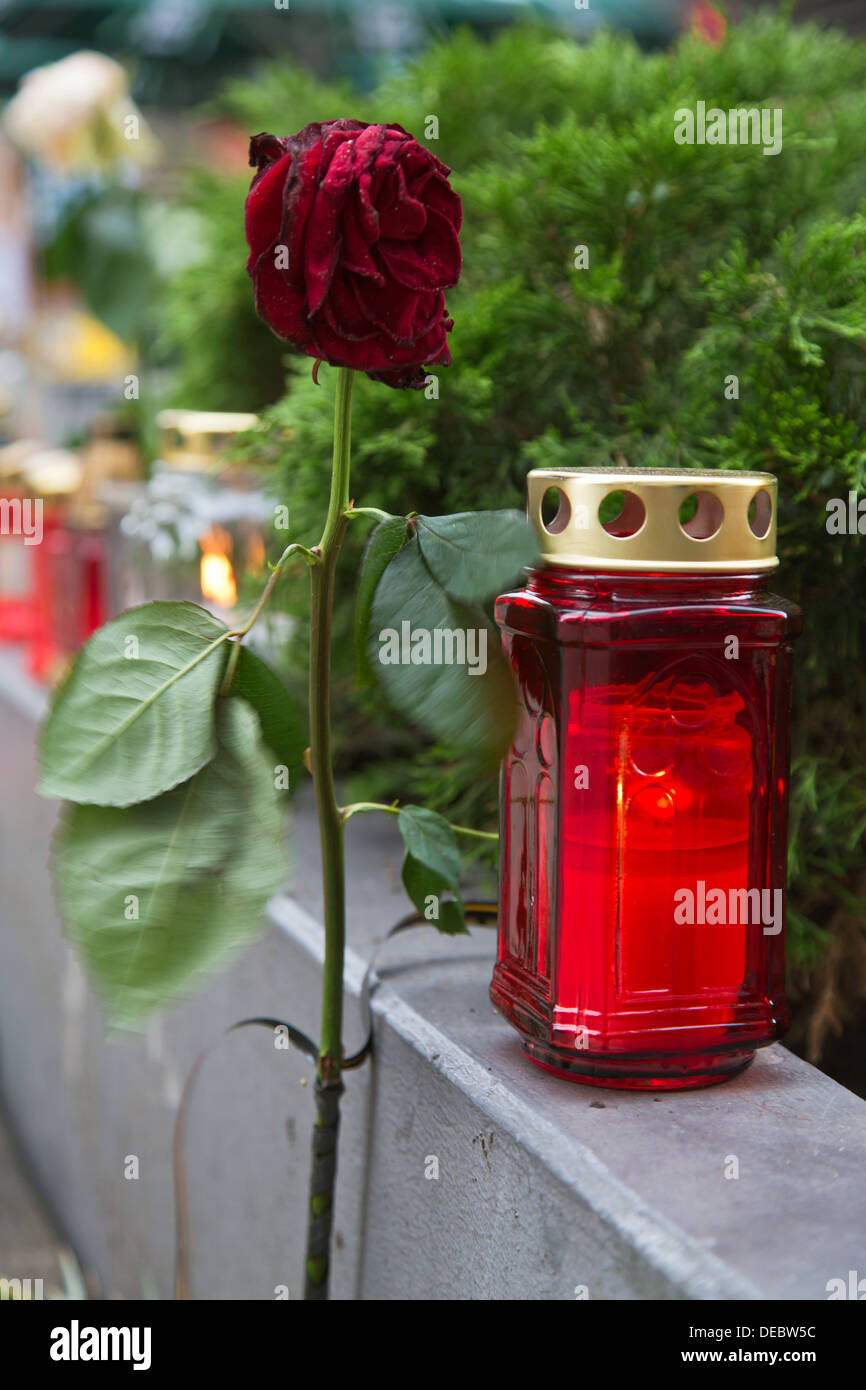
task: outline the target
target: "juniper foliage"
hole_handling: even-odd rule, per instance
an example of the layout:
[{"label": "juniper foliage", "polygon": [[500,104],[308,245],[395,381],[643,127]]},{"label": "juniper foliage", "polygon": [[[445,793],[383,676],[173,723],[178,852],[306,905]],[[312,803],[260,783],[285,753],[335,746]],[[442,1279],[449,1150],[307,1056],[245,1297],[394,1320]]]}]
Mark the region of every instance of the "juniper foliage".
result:
[{"label": "juniper foliage", "polygon": [[[227,89],[219,104],[251,130],[285,131],[339,115],[395,120],[422,137],[428,115],[439,117],[436,152],[450,165],[465,208],[463,282],[450,297],[455,365],[438,373],[439,399],[390,391],[361,378],[356,392],[354,489],[367,505],[434,512],[521,505],[526,470],[540,464],[610,463],[770,469],[781,482],[779,591],[801,602],[806,619],[799,660],[790,860],[793,954],[802,981],[828,988],[820,966],[832,941],[846,940],[837,977],[866,946],[863,844],[866,832],[864,540],[827,534],[826,502],[866,487],[866,254],[866,43],[761,13],[731,30],[719,49],[686,37],[667,53],[644,55],[628,37],[601,33],[583,47],[541,28],[514,28],[487,45],[466,33],[431,47],[411,67],[362,98],[315,83],[283,61]],[[279,349],[252,317],[240,235],[241,192],[224,181],[211,204],[213,249],[173,287],[168,323],[183,404],[267,408],[251,453],[264,456],[301,541],[316,536],[331,448],[328,370],[316,388],[306,361],[292,360],[288,391],[276,400],[269,368]],[[784,149],[771,157],[758,146],[676,144],[673,113],[700,100],[717,107],[781,107]],[[468,783],[452,760],[444,777],[424,758],[401,778],[429,805],[459,807],[461,817],[490,813],[495,789]],[[382,733],[368,694],[354,694],[342,744],[347,766],[373,748],[391,776],[412,741],[407,730]],[[337,631],[346,638],[345,687],[350,688],[350,588],[344,583]],[[829,1008],[823,995],[823,1031],[838,1026],[843,988]],[[575,247],[588,247],[589,266],[575,268]],[[725,380],[738,377],[739,398],[727,399]]]}]

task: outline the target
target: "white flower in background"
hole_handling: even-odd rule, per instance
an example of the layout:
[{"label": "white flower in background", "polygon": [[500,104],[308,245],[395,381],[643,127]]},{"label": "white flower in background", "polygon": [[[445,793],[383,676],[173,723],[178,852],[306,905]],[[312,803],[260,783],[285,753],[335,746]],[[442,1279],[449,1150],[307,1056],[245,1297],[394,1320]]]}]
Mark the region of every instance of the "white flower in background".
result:
[{"label": "white flower in background", "polygon": [[80,51],[50,65],[36,68],[23,77],[17,93],[4,110],[3,123],[7,134],[22,152],[57,172],[66,174],[111,173],[124,163],[150,163],[156,154],[156,141],[130,95],[126,72],[118,62],[98,52]]}]

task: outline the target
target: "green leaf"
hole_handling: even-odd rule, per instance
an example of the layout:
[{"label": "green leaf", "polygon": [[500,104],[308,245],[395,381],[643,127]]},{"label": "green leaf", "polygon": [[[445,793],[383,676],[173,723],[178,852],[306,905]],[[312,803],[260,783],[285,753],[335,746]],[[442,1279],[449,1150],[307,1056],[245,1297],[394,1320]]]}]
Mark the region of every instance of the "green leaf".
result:
[{"label": "green leaf", "polygon": [[[442,932],[455,934],[466,931],[464,910],[460,894],[460,855],[455,834],[449,823],[436,813],[421,807],[409,806],[401,809],[398,815],[398,826],[407,852],[402,871],[402,878],[408,894],[415,907]],[[443,890],[453,895],[453,899],[442,898]]]},{"label": "green leaf", "polygon": [[524,514],[515,510],[467,512],[441,517],[418,516],[417,533],[422,555],[432,575],[451,597],[466,602],[479,602],[501,591],[520,576],[521,570],[537,559],[538,547],[534,532]]},{"label": "green leaf", "polygon": [[241,647],[229,694],[240,696],[254,708],[259,718],[262,736],[266,744],[290,773],[302,767],[307,740],[303,719],[290,693],[269,666],[247,647]]},{"label": "green leaf", "polygon": [[102,806],[124,807],[154,797],[188,779],[215,754],[213,705],[224,670],[228,629],[200,607],[189,603],[154,602],[125,612],[97,631],[83,648],[57,694],[41,733],[39,791],[42,795]]},{"label": "green leaf", "polygon": [[417,860],[438,874],[448,885],[456,885],[459,880],[461,862],[456,836],[452,827],[441,815],[425,808],[407,805],[399,810],[398,825],[406,850]]},{"label": "green leaf", "polygon": [[442,933],[452,935],[468,933],[465,921],[465,910],[461,899],[458,895],[452,898],[442,896],[443,891],[449,887],[427,866],[421,863],[408,853],[402,868],[402,879],[408,895],[419,913]]},{"label": "green leaf", "polygon": [[183,785],[155,799],[124,809],[87,805],[66,807],[53,847],[52,868],[58,901],[72,943],[78,950],[113,1023],[126,1025],[179,993],[226,952],[254,934],[268,899],[281,884],[285,870],[280,807],[269,759],[262,748],[255,714],[239,700],[222,701],[217,719],[218,745],[215,758]]},{"label": "green leaf", "polygon": [[480,609],[470,609],[453,601],[435,580],[423,560],[417,537],[410,539],[387,566],[372,603],[369,657],[393,703],[411,720],[487,766],[498,763],[510,743],[516,721],[516,695],[511,672],[503,654],[499,636]]},{"label": "green leaf", "polygon": [[406,542],[408,535],[408,526],[405,518],[393,518],[380,523],[371,534],[363,556],[355,609],[355,649],[357,669],[357,684],[364,685],[372,683],[375,679],[375,673],[371,666],[367,651],[371,610],[376,589],[387,566]]}]

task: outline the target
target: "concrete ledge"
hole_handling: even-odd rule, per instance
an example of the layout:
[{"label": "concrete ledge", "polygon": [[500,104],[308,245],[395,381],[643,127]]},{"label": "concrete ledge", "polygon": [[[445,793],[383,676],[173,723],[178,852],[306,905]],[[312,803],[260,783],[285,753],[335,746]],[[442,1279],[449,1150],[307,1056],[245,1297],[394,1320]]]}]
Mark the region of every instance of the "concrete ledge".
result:
[{"label": "concrete ledge", "polygon": [[[510,1027],[494,1014],[486,997],[494,953],[490,932],[474,931],[470,942],[435,939],[420,929],[414,942],[402,936],[387,946],[374,1003],[377,1040],[370,1101],[375,1130],[369,1161],[361,1290],[364,1298],[571,1298],[584,1285],[590,1298],[826,1299],[826,1282],[862,1265],[862,1233],[866,1202],[862,1173],[866,1152],[866,1103],[778,1045],[762,1052],[745,1075],[715,1089],[662,1096],[584,1088],[549,1077],[524,1061]],[[321,929],[296,903],[275,903],[272,914],[296,943],[319,959]],[[351,952],[346,984],[356,994],[364,963]],[[423,1177],[426,1158],[439,1158],[439,1182]],[[737,1159],[739,1178],[725,1178]]]},{"label": "concrete ledge", "polygon": [[[765,1050],[742,1077],[707,1091],[656,1096],[579,1087],[530,1067],[487,995],[494,951],[493,932],[478,930],[457,941],[421,929],[396,937],[381,953],[375,997],[376,1047],[372,1065],[347,1077],[335,1221],[334,1296],[346,1299],[825,1299],[827,1281],[864,1268],[866,1103],[779,1046]],[[33,796],[35,724],[45,697],[22,678],[8,652],[0,652],[0,953],[0,1077],[6,1109],[41,1191],[86,1272],[110,1293],[171,1297],[174,1231],[170,1137],[180,1085],[198,1051],[243,1016],[268,1012],[316,1034],[322,941],[316,831],[308,799],[298,798],[292,841],[292,894],[271,904],[271,931],[224,972],[140,1036],[107,1039],[78,967],[62,941],[44,865],[55,808]],[[261,1029],[217,1041],[201,1073],[190,1114],[188,1156],[194,1297],[272,1299],[280,1288],[300,1296],[311,1107],[308,1063],[296,1052],[279,1050]],[[347,970],[346,1042],[351,1051],[363,1037],[357,1002],[366,958],[407,906],[399,882],[400,848],[390,821],[359,817],[349,829],[350,941]],[[124,1176],[130,1154],[139,1158],[139,1179]]]}]

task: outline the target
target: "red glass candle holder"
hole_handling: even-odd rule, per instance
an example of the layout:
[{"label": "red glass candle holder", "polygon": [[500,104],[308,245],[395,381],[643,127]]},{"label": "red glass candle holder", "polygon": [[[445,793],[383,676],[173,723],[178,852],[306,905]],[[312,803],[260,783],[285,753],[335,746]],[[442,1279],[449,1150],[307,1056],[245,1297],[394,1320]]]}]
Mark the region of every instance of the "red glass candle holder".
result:
[{"label": "red glass candle holder", "polygon": [[[593,1085],[637,1089],[687,1089],[725,1080],[749,1064],[757,1048],[781,1036],[790,1021],[784,990],[784,919],[792,643],[800,629],[799,609],[767,591],[775,556],[776,481],[769,475],[719,471],[539,470],[529,475],[529,513],[539,532],[545,566],[530,573],[526,589],[499,598],[496,613],[522,696],[519,729],[503,765],[499,950],[490,997],[517,1029],[528,1058],[560,1076]],[[546,520],[545,503],[554,494],[560,505]]]},{"label": "red glass candle holder", "polygon": [[[106,540],[99,529],[71,524],[67,509],[60,500],[29,499],[22,492],[18,501],[39,506],[39,525],[31,540],[18,529],[0,535],[0,641],[20,644],[26,651],[27,672],[39,681],[54,681],[84,642],[108,618],[108,553]],[[12,496],[8,491],[2,495],[8,506]]]},{"label": "red glass candle holder", "polygon": [[21,522],[22,508],[33,505],[23,490],[5,485],[0,493],[0,556],[0,642],[25,642],[30,634],[34,618],[34,538],[25,537]]}]

